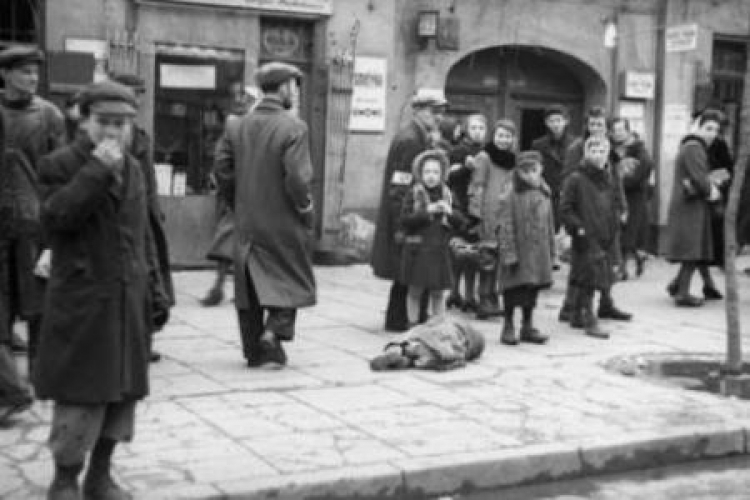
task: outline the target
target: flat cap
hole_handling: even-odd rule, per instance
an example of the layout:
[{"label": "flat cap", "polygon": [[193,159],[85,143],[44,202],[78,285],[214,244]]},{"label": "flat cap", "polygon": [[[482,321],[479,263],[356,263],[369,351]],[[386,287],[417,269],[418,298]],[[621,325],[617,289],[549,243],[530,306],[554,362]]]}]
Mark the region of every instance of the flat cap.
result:
[{"label": "flat cap", "polygon": [[44,60],[44,53],[36,47],[24,46],[13,46],[0,51],[0,68],[10,69],[19,66],[32,63],[33,64],[41,64]]},{"label": "flat cap", "polygon": [[133,116],[137,114],[137,101],[134,93],[130,88],[116,82],[109,80],[103,81],[91,84],[82,91],[80,99],[80,107],[83,114],[95,113],[102,114],[109,114]]},{"label": "flat cap", "polygon": [[113,81],[120,84],[128,87],[132,89],[135,93],[145,92],[146,89],[145,80],[139,76],[134,74],[126,73],[112,73],[109,78]]},{"label": "flat cap", "polygon": [[449,104],[442,90],[437,89],[419,88],[410,101],[412,108],[437,107],[444,107]]},{"label": "flat cap", "polygon": [[542,157],[540,153],[536,151],[524,151],[519,153],[517,159],[517,164],[518,168],[522,169],[527,168],[532,165],[542,162]]},{"label": "flat cap", "polygon": [[257,69],[255,75],[255,79],[259,87],[270,85],[278,85],[292,79],[301,79],[303,76],[302,72],[295,66],[285,63],[275,61],[264,64]]},{"label": "flat cap", "polygon": [[543,115],[544,119],[548,118],[549,116],[556,115],[560,115],[564,117],[568,117],[568,111],[566,107],[561,104],[552,104],[544,109]]}]

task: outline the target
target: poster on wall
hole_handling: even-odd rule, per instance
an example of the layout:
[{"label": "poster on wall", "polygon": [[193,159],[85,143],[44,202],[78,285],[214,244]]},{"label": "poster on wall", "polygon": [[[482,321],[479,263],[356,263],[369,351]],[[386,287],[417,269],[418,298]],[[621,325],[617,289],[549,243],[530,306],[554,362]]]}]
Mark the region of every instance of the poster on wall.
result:
[{"label": "poster on wall", "polygon": [[215,90],[216,86],[216,67],[213,65],[192,65],[160,64],[160,84],[162,88],[189,89]]},{"label": "poster on wall", "polygon": [[619,112],[620,116],[627,119],[630,125],[631,131],[637,134],[642,140],[647,141],[648,139],[646,132],[646,108],[645,103],[641,102],[625,101],[620,101]]},{"label": "poster on wall", "polygon": [[349,131],[362,132],[381,132],[385,130],[387,67],[386,58],[362,57],[355,58],[354,69],[354,76],[350,123]]}]

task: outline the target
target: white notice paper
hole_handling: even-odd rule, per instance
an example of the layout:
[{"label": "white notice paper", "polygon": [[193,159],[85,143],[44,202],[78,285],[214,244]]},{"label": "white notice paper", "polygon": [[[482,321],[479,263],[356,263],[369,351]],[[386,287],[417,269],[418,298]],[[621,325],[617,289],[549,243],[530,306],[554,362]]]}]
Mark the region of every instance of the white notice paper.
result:
[{"label": "white notice paper", "polygon": [[215,90],[216,86],[216,67],[213,65],[188,65],[160,64],[160,84],[162,88],[195,89]]}]

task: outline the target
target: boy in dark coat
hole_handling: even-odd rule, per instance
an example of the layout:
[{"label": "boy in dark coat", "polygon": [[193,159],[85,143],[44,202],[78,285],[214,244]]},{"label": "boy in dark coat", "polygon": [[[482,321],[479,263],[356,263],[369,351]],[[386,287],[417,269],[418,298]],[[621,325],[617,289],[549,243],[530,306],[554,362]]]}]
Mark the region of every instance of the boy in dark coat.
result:
[{"label": "boy in dark coat", "polygon": [[584,149],[585,153],[583,165],[570,174],[564,184],[561,202],[561,217],[566,230],[572,236],[571,265],[569,283],[577,288],[576,300],[570,324],[575,328],[584,328],[587,335],[603,339],[609,338],[609,334],[601,329],[593,312],[593,298],[596,290],[608,290],[614,281],[613,268],[613,250],[617,243],[617,234],[620,218],[616,200],[617,183],[608,170],[607,165],[610,145],[607,138],[593,135],[586,141]]},{"label": "boy in dark coat", "polygon": [[136,402],[148,395],[148,339],[159,304],[153,301],[151,278],[155,276],[158,266],[150,239],[146,182],[140,165],[127,151],[129,134],[136,111],[135,97],[130,89],[109,80],[89,86],[82,94],[81,107],[86,132],[73,143],[42,159],[40,169],[43,226],[49,239],[52,261],[34,380],[37,397],[54,401],[49,443],[57,470],[48,494],[49,499],[79,498],[78,475],[91,451],[84,487],[85,497],[126,499],[130,496],[113,481],[110,472],[112,454],[117,443],[133,437]]},{"label": "boy in dark coat", "polygon": [[517,167],[513,174],[513,187],[510,193],[500,200],[498,224],[499,283],[503,293],[505,323],[502,331],[501,342],[507,345],[518,345],[513,316],[516,308],[521,309],[523,317],[520,332],[520,341],[538,344],[545,343],[549,338],[534,327],[532,318],[539,291],[552,285],[552,270],[555,252],[555,231],[550,189],[542,179],[542,156],[534,150],[519,154]]}]

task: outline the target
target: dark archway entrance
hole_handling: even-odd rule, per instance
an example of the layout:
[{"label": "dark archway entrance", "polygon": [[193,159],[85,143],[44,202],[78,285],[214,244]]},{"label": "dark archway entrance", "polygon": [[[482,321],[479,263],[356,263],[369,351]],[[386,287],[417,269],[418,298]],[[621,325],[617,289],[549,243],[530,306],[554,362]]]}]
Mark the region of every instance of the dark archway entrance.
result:
[{"label": "dark archway entrance", "polygon": [[451,104],[451,111],[460,117],[477,111],[485,114],[491,123],[500,118],[505,117],[512,119],[518,127],[521,149],[528,149],[532,141],[545,133],[542,110],[551,103],[560,103],[569,107],[571,115],[571,130],[577,134],[581,129],[581,119],[587,106],[603,103],[606,92],[605,83],[594,70],[579,60],[565,53],[541,47],[516,45],[507,45],[488,48],[471,53],[456,63],[451,69],[446,80],[445,92]]}]

